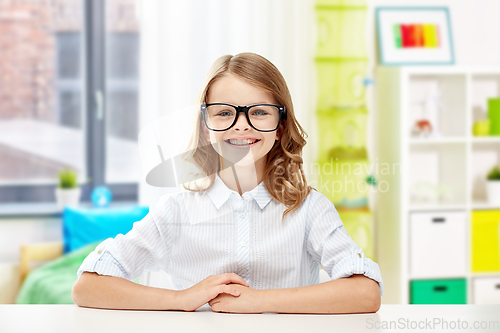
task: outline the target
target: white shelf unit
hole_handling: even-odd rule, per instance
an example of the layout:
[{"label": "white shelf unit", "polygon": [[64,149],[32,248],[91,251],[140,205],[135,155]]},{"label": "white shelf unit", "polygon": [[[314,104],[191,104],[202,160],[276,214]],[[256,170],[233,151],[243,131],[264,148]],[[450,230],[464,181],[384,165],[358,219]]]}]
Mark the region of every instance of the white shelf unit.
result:
[{"label": "white shelf unit", "polygon": [[[377,157],[379,165],[389,165],[392,172],[378,175],[378,182],[387,182],[390,190],[378,194],[376,212],[376,255],[383,275],[385,286],[383,303],[410,304],[410,280],[419,279],[464,278],[467,285],[467,303],[474,303],[474,277],[500,278],[500,272],[486,273],[471,273],[471,210],[500,210],[500,206],[489,205],[486,199],[485,180],[487,171],[495,164],[500,165],[500,137],[473,137],[472,126],[476,120],[486,119],[487,98],[500,96],[500,68],[474,68],[433,66],[429,67],[411,66],[398,67],[380,66],[376,68],[376,115]],[[457,255],[462,270],[447,274],[441,270],[413,272],[418,268],[412,267],[411,257],[415,258],[419,246],[433,246],[424,239],[418,244],[411,220],[412,216],[424,216],[429,213],[446,216],[452,213],[463,213],[465,223],[452,225],[465,235],[457,244],[445,244],[454,241],[450,238],[443,243],[441,248],[436,248],[436,256],[445,255],[448,245],[458,248],[458,253],[446,254],[455,261]],[[435,90],[440,90],[441,108],[436,119],[439,135],[426,138],[416,137],[412,134],[412,126],[421,116],[425,99]],[[425,227],[429,224],[422,223],[419,227]],[[440,234],[437,228],[432,234]]]}]

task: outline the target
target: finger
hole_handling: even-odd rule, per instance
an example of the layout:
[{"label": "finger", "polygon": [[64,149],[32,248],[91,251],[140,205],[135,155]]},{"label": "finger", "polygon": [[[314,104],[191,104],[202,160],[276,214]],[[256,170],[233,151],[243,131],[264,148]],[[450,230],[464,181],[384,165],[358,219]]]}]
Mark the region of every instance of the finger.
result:
[{"label": "finger", "polygon": [[220,275],[220,280],[219,278],[220,283],[228,284],[229,283],[235,283],[243,285],[248,287],[249,285],[243,278],[238,275],[234,273],[226,273],[228,274],[224,274]]},{"label": "finger", "polygon": [[217,304],[220,302],[217,302],[213,304],[214,305],[210,307],[212,307],[212,311],[217,312],[222,312],[220,308],[220,304]]},{"label": "finger", "polygon": [[219,302],[220,300],[220,295],[217,295],[217,296],[213,298],[208,301],[209,303],[210,305],[210,303],[214,304],[215,302]]},{"label": "finger", "polygon": [[239,297],[240,296],[240,292],[234,288],[231,287],[223,284],[216,287],[217,294],[221,294],[223,293],[231,295],[235,297]]},{"label": "finger", "polygon": [[[208,291],[209,292],[207,302],[211,300],[213,300],[223,295],[224,294],[228,294],[232,296],[238,297],[237,293],[240,293],[227,285],[223,284],[211,287]],[[233,290],[233,293],[231,293],[231,290]]]}]

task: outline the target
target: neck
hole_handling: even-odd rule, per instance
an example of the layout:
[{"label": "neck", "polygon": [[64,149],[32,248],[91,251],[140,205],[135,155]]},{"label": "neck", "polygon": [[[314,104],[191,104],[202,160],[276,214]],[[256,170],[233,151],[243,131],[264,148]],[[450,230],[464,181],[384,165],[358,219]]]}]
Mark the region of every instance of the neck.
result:
[{"label": "neck", "polygon": [[246,192],[250,191],[263,181],[265,168],[265,156],[259,160],[253,163],[246,165],[233,164],[224,159],[224,165],[225,168],[219,172],[219,176],[228,188],[239,193],[241,195]]}]

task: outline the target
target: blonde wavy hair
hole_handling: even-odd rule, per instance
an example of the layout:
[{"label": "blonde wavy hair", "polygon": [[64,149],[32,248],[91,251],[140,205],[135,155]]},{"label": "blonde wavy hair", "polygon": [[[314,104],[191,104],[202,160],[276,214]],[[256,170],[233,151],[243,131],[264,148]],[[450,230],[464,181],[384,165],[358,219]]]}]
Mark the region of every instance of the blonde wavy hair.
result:
[{"label": "blonde wavy hair", "polygon": [[[225,55],[216,60],[209,70],[197,99],[199,104],[205,103],[211,86],[216,80],[229,73],[259,88],[271,93],[278,104],[285,106],[287,115],[286,120],[282,120],[278,130],[282,138],[276,142],[267,155],[264,182],[266,188],[272,197],[286,206],[283,216],[296,210],[312,189],[307,183],[303,168],[302,150],[306,142],[307,135],[295,118],[291,96],[285,80],[277,68],[268,59],[253,53],[241,53],[234,56],[230,55]],[[204,175],[197,174],[196,177],[205,177],[206,182],[202,185],[198,182],[191,182],[183,184],[186,189],[193,191],[204,191],[213,186],[216,174],[221,170],[221,158],[204,135],[202,135],[205,125],[199,112],[197,118],[194,132],[189,147],[191,158],[198,168],[202,170]]]}]

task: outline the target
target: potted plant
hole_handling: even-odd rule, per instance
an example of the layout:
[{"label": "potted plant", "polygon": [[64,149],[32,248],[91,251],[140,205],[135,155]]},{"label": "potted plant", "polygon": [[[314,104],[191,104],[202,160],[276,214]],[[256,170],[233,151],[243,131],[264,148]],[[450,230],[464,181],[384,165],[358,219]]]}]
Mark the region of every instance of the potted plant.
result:
[{"label": "potted plant", "polygon": [[496,166],[490,170],[490,171],[487,176],[487,194],[488,202],[491,204],[496,205],[500,205],[500,167]]},{"label": "potted plant", "polygon": [[81,190],[78,186],[77,179],[77,175],[74,171],[67,169],[59,172],[59,183],[56,189],[56,197],[57,203],[59,208],[62,209],[66,206],[77,206],[80,200]]}]

